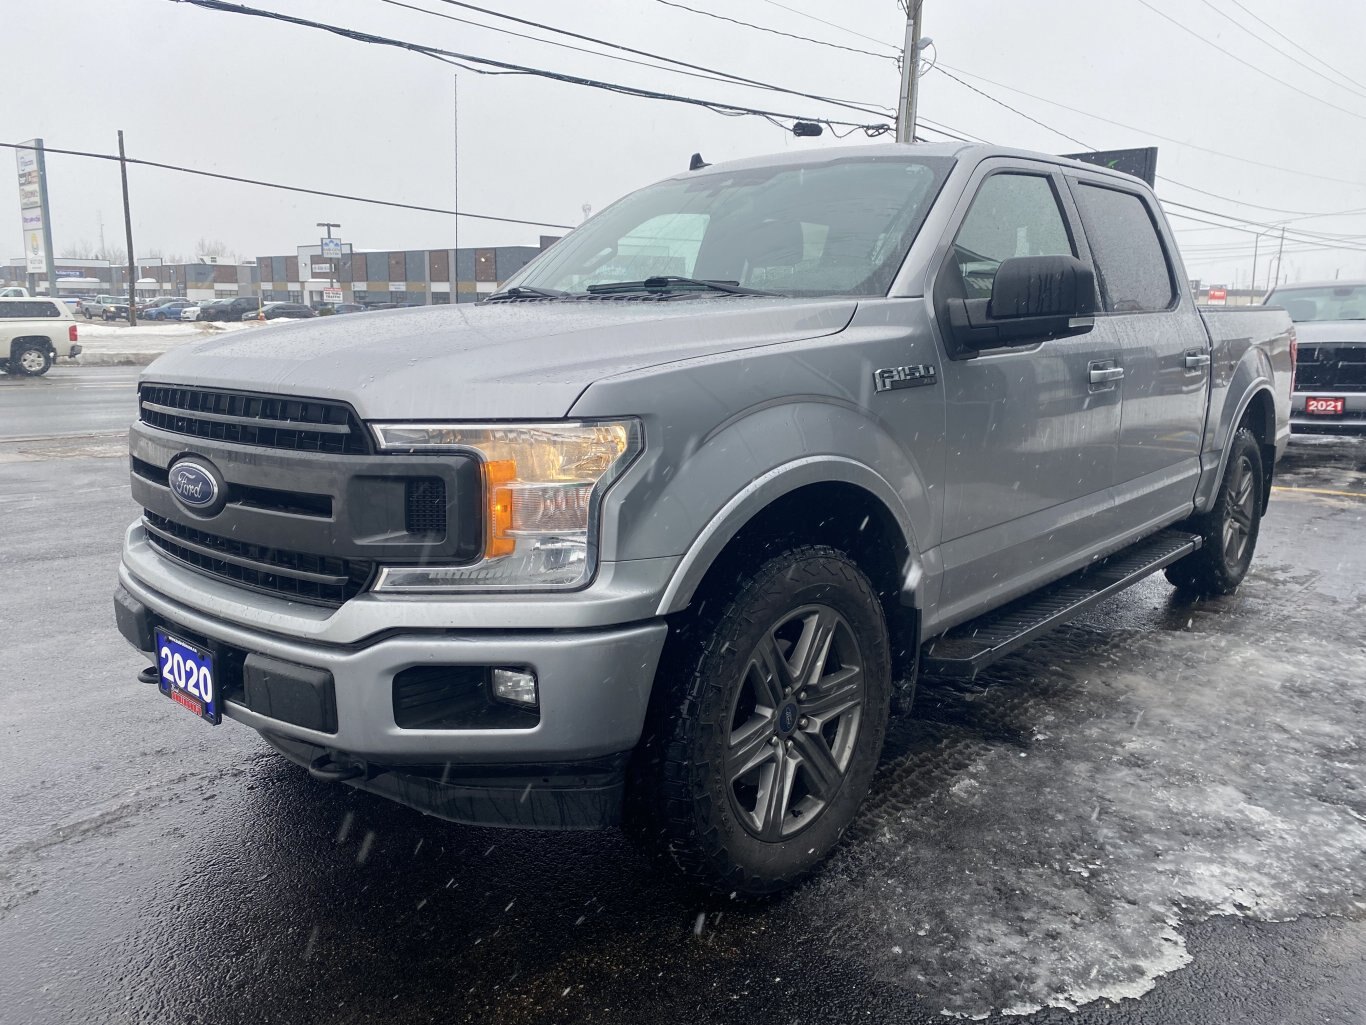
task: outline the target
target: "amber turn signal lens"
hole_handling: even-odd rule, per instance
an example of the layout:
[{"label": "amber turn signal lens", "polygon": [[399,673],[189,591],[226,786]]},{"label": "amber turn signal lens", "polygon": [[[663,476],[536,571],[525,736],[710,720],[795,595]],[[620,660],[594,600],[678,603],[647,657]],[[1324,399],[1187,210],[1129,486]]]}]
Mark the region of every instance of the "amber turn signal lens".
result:
[{"label": "amber turn signal lens", "polygon": [[516,547],[516,539],[510,535],[513,517],[513,491],[506,485],[517,477],[516,463],[512,460],[496,460],[485,463],[486,491],[488,506],[485,558],[495,558],[513,554]]}]

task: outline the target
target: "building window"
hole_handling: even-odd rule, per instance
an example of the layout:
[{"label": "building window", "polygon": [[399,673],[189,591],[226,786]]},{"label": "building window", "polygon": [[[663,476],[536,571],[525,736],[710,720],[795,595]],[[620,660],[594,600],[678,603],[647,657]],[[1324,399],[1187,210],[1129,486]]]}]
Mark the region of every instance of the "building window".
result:
[{"label": "building window", "polygon": [[302,302],[302,292],[298,290],[290,290],[287,294],[287,301],[296,302]]}]

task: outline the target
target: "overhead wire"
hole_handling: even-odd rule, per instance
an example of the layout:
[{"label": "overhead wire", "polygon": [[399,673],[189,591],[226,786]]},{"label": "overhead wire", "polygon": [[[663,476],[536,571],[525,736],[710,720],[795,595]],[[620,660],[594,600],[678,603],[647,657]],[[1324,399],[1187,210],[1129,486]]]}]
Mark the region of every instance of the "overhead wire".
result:
[{"label": "overhead wire", "polygon": [[1366,121],[1366,114],[1354,111],[1317,96],[1278,78],[1270,72],[1242,58],[1200,33],[1162,11],[1146,0],[1134,0],[1140,5],[1167,21],[1179,29],[1195,38],[1205,45],[1218,51],[1238,63],[1279,85],[1328,107],[1360,120]]},{"label": "overhead wire", "polygon": [[1204,5],[1229,22],[1236,28],[1312,74],[1326,81],[1336,89],[1344,89],[1362,98],[1366,98],[1366,90],[1345,86],[1340,82],[1333,79],[1276,45],[1235,18],[1229,18],[1227,14],[1208,0],[1200,0]]},{"label": "overhead wire", "polygon": [[[54,154],[125,163],[242,184],[385,207],[504,223],[572,230],[574,226],[546,221],[539,221],[453,210],[330,191],[208,171],[190,167],[108,153],[57,148],[44,145],[44,155]],[[15,150],[36,150],[35,146],[27,144],[0,142],[0,148]]]},{"label": "overhead wire", "polygon": [[655,0],[660,4],[696,14],[765,32],[852,53],[870,56],[891,61],[897,61],[897,57],[891,54],[875,52],[789,32],[693,7],[670,0]]},{"label": "overhead wire", "polygon": [[[750,78],[602,39],[586,34],[509,14],[460,0],[437,0],[437,2],[586,42],[678,66],[689,70],[721,75],[735,83],[823,102],[873,115],[890,114],[890,109],[874,109],[856,102],[787,88]],[[197,0],[184,0],[191,3]]]},{"label": "overhead wire", "polygon": [[759,0],[771,6],[781,9],[855,37],[860,38],[900,53],[901,49],[874,37],[863,34],[851,29],[846,26],[825,20],[803,11],[786,5],[775,0]]},{"label": "overhead wire", "polygon": [[1229,0],[1237,7],[1253,19],[1274,33],[1286,42],[1351,84],[1366,91],[1366,86],[1352,78],[1317,56],[1303,46],[1291,39],[1283,32],[1257,15],[1238,0]]},{"label": "overhead wire", "polygon": [[[724,114],[751,115],[793,121],[804,121],[863,130],[870,138],[891,131],[891,125],[884,123],[861,123],[805,114],[795,114],[625,85],[430,46],[426,44],[369,33],[337,25],[219,0],[168,0],[175,3],[187,3],[210,11],[262,18],[324,32],[363,43],[397,48],[449,63],[456,60],[507,71],[521,72],[554,81],[640,98],[673,102],[700,107]],[[821,100],[840,106],[837,101]],[[787,91],[772,86],[777,91]]]}]

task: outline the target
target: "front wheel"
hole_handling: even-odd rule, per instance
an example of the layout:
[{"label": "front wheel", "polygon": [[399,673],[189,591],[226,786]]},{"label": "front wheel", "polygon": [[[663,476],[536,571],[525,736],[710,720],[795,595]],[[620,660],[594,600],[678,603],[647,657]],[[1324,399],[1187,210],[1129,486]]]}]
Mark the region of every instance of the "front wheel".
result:
[{"label": "front wheel", "polygon": [[41,376],[51,368],[53,361],[52,350],[47,345],[34,342],[21,342],[14,345],[9,366],[11,371],[24,376]]},{"label": "front wheel", "polygon": [[707,603],[720,606],[676,631],[667,646],[645,736],[631,775],[628,827],[658,854],[694,880],[720,892],[758,895],[777,891],[799,880],[829,853],[853,819],[869,787],[886,731],[891,691],[888,634],[881,604],[866,576],[846,555],[832,548],[810,546],[787,550],[736,582],[727,594]]},{"label": "front wheel", "polygon": [[1180,589],[1202,595],[1226,595],[1236,590],[1249,570],[1258,537],[1262,512],[1263,474],[1261,450],[1254,435],[1245,427],[1235,432],[1231,445],[1223,479],[1211,510],[1189,520],[1182,526],[1203,538],[1202,548],[1166,568],[1167,579]]}]

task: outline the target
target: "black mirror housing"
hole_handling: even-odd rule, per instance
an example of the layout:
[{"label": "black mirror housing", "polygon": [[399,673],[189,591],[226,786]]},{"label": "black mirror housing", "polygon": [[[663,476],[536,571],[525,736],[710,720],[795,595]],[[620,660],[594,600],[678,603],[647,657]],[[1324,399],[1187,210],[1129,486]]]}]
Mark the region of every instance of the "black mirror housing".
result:
[{"label": "black mirror housing", "polygon": [[948,299],[947,310],[952,358],[968,358],[988,349],[1034,344],[1040,341],[1089,332],[1094,325],[1096,298],[1094,274],[1089,266],[1072,256],[1031,256],[1005,259],[998,267],[993,280],[992,299]]},{"label": "black mirror housing", "polygon": [[1078,317],[1094,315],[1096,292],[1093,270],[1074,256],[1055,256],[1010,257],[1000,264],[995,274],[989,312],[990,319],[1001,320],[1040,317]]}]

